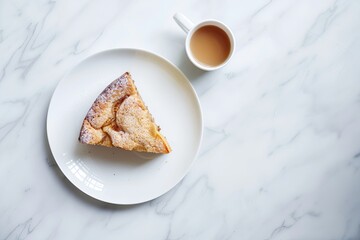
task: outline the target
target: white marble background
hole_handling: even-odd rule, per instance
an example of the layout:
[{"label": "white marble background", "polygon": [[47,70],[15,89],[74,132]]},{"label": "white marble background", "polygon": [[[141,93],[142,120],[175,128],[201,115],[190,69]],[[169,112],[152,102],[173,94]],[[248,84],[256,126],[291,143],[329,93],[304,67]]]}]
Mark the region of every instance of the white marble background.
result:
[{"label": "white marble background", "polygon": [[[46,1],[0,0],[0,239],[221,239],[360,239],[360,0],[262,0],[250,1],[242,0],[124,1],[114,0],[104,1],[82,0]],[[45,128],[46,114],[50,98],[57,83],[75,64],[93,53],[114,47],[131,47],[147,49],[162,55],[179,66],[192,82],[201,100],[205,125],[204,138],[199,157],[190,172],[179,185],[165,195],[148,203],[132,206],[117,206],[101,203],[86,196],[65,179],[52,158],[47,142]],[[232,28],[237,38],[237,53],[227,67],[215,72],[204,73],[194,68],[185,57],[183,33],[172,20],[172,15],[179,10],[195,21],[207,18],[221,19]]]}]

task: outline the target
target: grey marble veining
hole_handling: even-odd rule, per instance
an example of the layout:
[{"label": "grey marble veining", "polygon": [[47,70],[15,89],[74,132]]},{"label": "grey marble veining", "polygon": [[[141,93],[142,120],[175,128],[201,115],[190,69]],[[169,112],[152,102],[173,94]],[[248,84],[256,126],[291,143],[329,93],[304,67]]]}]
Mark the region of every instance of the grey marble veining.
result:
[{"label": "grey marble veining", "polygon": [[[0,204],[0,239],[235,239],[345,239],[350,240],[360,239],[360,32],[360,1],[354,0],[288,1],[284,0],[244,1],[156,1],[140,2],[111,0],[107,1],[13,1],[5,0],[0,2],[0,178],[1,185]],[[115,206],[99,202],[82,194],[63,176],[52,157],[47,141],[45,124],[48,105],[57,83],[77,63],[96,52],[116,47],[133,47],[151,50],[173,62],[187,75],[199,95],[204,115],[204,137],[199,156],[188,175],[170,192],[148,203],[131,206]],[[225,68],[211,73],[205,73],[195,68],[185,56],[184,44],[185,36],[172,20],[174,12],[182,12],[195,22],[207,18],[215,18],[223,21],[232,28],[237,40],[237,49],[233,59]]]}]

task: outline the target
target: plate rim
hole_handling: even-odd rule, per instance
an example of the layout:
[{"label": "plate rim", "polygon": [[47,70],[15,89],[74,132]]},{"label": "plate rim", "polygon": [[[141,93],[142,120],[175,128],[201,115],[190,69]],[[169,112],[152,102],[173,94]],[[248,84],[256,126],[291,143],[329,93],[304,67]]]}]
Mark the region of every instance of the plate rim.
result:
[{"label": "plate rim", "polygon": [[[99,201],[106,203],[118,205],[133,205],[148,202],[157,198],[167,193],[182,181],[187,174],[188,174],[199,154],[199,152],[202,142],[203,138],[204,126],[203,114],[199,97],[190,81],[186,76],[176,65],[166,58],[162,56],[151,51],[139,48],[111,48],[102,50],[87,56],[72,66],[63,77],[59,80],[54,89],[50,99],[47,111],[46,120],[46,132],[47,140],[52,156],[60,170],[67,180],[79,190],[84,193],[88,196]],[[147,54],[160,59],[168,64],[180,74],[186,81],[184,81],[194,95],[199,112],[200,122],[200,136],[198,145],[194,156],[191,162],[187,168],[182,174],[180,178],[172,185],[167,189],[159,195],[134,202],[118,201],[107,200],[103,198],[93,195],[89,192],[77,185],[74,178],[70,177],[71,174],[67,171],[65,171],[64,167],[58,161],[54,155],[49,135],[49,118],[54,100],[54,96],[60,85],[78,66],[87,60],[101,54],[113,51],[128,51],[139,52]]]}]

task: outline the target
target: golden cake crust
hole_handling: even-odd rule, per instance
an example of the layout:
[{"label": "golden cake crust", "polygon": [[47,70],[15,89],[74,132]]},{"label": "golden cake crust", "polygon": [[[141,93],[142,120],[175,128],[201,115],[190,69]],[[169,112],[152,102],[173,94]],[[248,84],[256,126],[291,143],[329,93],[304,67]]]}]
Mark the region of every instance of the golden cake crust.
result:
[{"label": "golden cake crust", "polygon": [[94,102],[87,114],[84,120],[80,131],[79,140],[82,143],[94,145],[100,145],[110,147],[118,147],[127,150],[158,153],[169,153],[171,149],[165,137],[159,132],[160,128],[155,123],[153,118],[141,98],[131,77],[130,73],[127,72],[107,86]]}]

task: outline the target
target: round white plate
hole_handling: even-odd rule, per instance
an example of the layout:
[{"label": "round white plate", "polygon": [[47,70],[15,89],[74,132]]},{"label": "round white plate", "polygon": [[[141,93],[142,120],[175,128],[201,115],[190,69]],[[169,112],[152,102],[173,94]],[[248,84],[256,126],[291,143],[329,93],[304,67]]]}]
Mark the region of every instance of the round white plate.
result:
[{"label": "round white plate", "polygon": [[[98,53],[84,60],[71,71],[58,85],[52,97],[49,107],[47,119],[47,130],[49,144],[53,155],[62,172],[75,186],[88,195],[102,201],[117,204],[135,204],[151,200],[167,192],[181,180],[190,168],[197,154],[202,136],[202,116],[199,101],[193,88],[183,73],[169,61],[153,53],[136,49],[114,49]],[[126,71],[130,72],[145,103],[148,107],[161,131],[166,137],[173,150],[170,154],[160,154],[140,153],[105,147],[85,145],[78,142],[78,137],[82,122],[93,102],[106,86]]]}]

